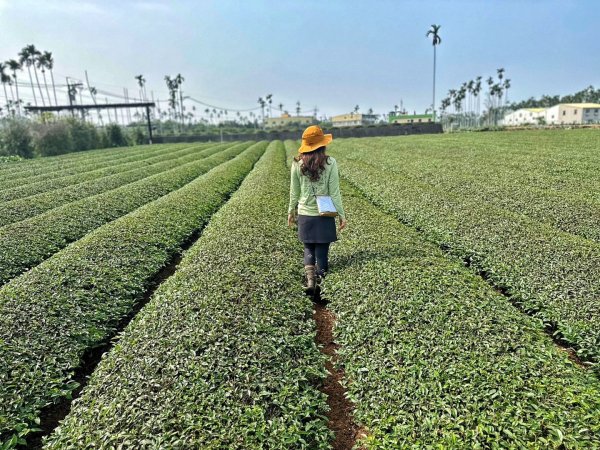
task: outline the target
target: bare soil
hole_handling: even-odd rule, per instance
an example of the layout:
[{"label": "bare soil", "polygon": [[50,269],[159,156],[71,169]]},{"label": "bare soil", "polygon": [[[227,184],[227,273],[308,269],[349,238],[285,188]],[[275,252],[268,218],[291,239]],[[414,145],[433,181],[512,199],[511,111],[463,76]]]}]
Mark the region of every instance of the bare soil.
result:
[{"label": "bare soil", "polygon": [[334,432],[335,436],[332,446],[334,450],[348,450],[353,448],[361,431],[353,419],[354,406],[346,397],[346,390],[340,382],[344,379],[344,369],[336,368],[337,360],[336,350],[340,347],[335,342],[333,336],[333,330],[336,319],[334,314],[327,308],[325,303],[319,300],[314,303],[314,317],[317,327],[316,342],[321,347],[321,352],[329,357],[325,365],[329,374],[324,381],[321,390],[328,396],[328,404],[330,409],[327,415],[329,422],[329,428]]}]

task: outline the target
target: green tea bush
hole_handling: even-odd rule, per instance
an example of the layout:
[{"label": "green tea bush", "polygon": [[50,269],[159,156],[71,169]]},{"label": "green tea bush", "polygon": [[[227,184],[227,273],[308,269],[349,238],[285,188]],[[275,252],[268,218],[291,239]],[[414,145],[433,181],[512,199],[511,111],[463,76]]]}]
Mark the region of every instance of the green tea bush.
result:
[{"label": "green tea bush", "polygon": [[479,277],[457,262],[447,258],[437,247],[425,241],[418,233],[377,209],[347,184],[342,184],[342,191],[350,225],[332,249],[331,272],[325,280],[323,294],[337,318],[333,336],[339,345],[339,365],[344,368],[349,396],[356,406],[354,417],[367,436],[361,444],[371,449],[432,448],[456,449],[471,448],[587,449],[600,447],[600,384],[592,372],[571,362],[567,354],[554,344],[539,321],[523,314]]},{"label": "green tea bush", "polygon": [[315,387],[324,376],[323,361],[314,341],[314,323],[311,318],[312,304],[299,288],[301,249],[294,234],[285,225],[285,213],[288,194],[288,175],[281,143],[272,143],[266,153],[227,204],[214,216],[198,241],[185,255],[175,274],[159,287],[153,297],[124,332],[118,343],[102,361],[63,424],[45,444],[48,449],[129,447],[134,448],[327,449],[331,436],[324,415],[326,409],[325,396]]},{"label": "green tea bush", "polygon": [[79,366],[83,353],[105,341],[113,334],[120,319],[127,315],[151,284],[152,279],[178,250],[182,244],[207,223],[210,217],[237,187],[265,150],[267,143],[259,143],[186,185],[94,231],[22,276],[5,285],[0,291],[0,380],[0,444],[11,441],[13,433],[24,434],[24,426],[34,428],[40,409],[67,395],[77,385],[72,379],[72,371]]},{"label": "green tea bush", "polygon": [[206,158],[199,154],[196,160],[102,193],[69,203],[36,216],[0,228],[0,285],[26,270],[38,264],[67,245],[102,225],[118,218],[149,202],[180,188],[216,166],[236,156],[251,145],[243,142]]},{"label": "green tea bush", "polygon": [[[377,158],[367,145],[343,150],[348,143],[342,143],[332,151],[342,166],[342,175],[376,204],[407,224],[416,227],[430,240],[436,243],[450,254],[463,260],[475,271],[484,276],[491,284],[504,291],[509,298],[526,312],[540,319],[559,339],[575,348],[579,357],[596,366],[595,370],[600,370],[600,282],[600,243],[563,231],[528,216],[526,207],[511,210],[501,207],[477,194],[476,188],[466,182],[463,187],[466,193],[436,186],[436,183],[384,168],[376,163]],[[593,156],[587,156],[579,164],[573,163],[577,170],[590,176],[590,184],[595,182],[589,166],[594,165]],[[473,159],[472,150],[463,150],[468,156],[454,155],[453,159]],[[398,155],[405,160],[412,160],[412,154]],[[548,139],[533,136],[533,132],[527,132],[533,140]],[[394,166],[399,167],[400,158],[389,157],[397,162]],[[568,171],[561,178],[568,181],[570,177]],[[508,156],[499,154],[505,161]],[[551,171],[558,170],[554,164]],[[590,151],[594,145],[588,143]]]},{"label": "green tea bush", "polygon": [[[205,149],[200,152],[198,147],[187,148],[177,152],[166,149],[157,156],[146,158],[139,156],[134,161],[121,164],[116,164],[107,168],[88,172],[83,174],[60,178],[59,182],[51,181],[35,183],[23,187],[28,189],[0,191],[0,198],[6,198],[8,194],[17,194],[31,193],[49,186],[47,191],[0,203],[0,227],[29,218],[65,204],[108,191],[133,182],[196,160],[199,156],[208,157],[226,147],[222,145],[216,145],[211,148]],[[66,184],[63,188],[59,187]]]}]

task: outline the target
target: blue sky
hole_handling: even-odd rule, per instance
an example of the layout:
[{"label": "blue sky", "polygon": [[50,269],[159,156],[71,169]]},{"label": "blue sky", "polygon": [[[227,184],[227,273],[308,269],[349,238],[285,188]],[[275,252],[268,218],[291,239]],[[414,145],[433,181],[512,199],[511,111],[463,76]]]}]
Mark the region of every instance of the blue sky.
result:
[{"label": "blue sky", "polygon": [[250,0],[181,1],[121,0],[0,0],[0,60],[14,58],[23,45],[31,43],[54,54],[56,80],[64,83],[65,75],[82,79],[87,68],[92,84],[105,91],[121,93],[124,86],[135,92],[134,74],[144,74],[156,97],[166,98],[165,74],[185,76],[184,94],[226,108],[254,108],[258,97],[272,92],[274,104],[283,103],[285,109],[293,110],[298,99],[305,111],[317,105],[321,116],[349,112],[357,103],[363,111],[387,112],[402,100],[407,109],[421,112],[431,103],[432,47],[425,34],[431,23],[441,24],[442,45],[438,48],[437,99],[477,75],[494,75],[498,67],[504,67],[512,85],[508,98],[515,100],[543,94],[568,94],[592,84],[600,87],[600,0],[411,1],[393,0],[352,1]]}]

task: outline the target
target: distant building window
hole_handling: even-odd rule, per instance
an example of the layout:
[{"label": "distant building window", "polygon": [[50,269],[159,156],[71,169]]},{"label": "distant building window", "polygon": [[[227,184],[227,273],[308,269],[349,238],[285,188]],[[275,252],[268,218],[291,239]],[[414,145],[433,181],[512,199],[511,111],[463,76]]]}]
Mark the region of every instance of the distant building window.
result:
[{"label": "distant building window", "polygon": [[577,114],[577,110],[574,110],[574,114],[576,115]]},{"label": "distant building window", "polygon": [[566,111],[563,111],[563,116],[567,115],[566,114]]},{"label": "distant building window", "polygon": [[598,113],[598,109],[596,109],[595,108],[594,113]]},{"label": "distant building window", "polygon": [[418,122],[421,122],[421,119],[418,119]]}]

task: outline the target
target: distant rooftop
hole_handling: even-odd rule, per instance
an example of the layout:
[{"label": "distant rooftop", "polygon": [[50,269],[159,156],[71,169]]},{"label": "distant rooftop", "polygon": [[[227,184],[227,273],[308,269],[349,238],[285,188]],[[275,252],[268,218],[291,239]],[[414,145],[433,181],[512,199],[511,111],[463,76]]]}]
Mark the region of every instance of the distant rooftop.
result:
[{"label": "distant rooftop", "polygon": [[582,108],[600,108],[600,104],[596,103],[565,103],[561,105],[568,106]]},{"label": "distant rooftop", "polygon": [[390,116],[391,121],[392,120],[399,119],[410,119],[429,118],[433,118],[433,114],[419,114],[411,115],[407,114],[401,115],[403,114],[397,114],[399,115],[394,115]]}]

